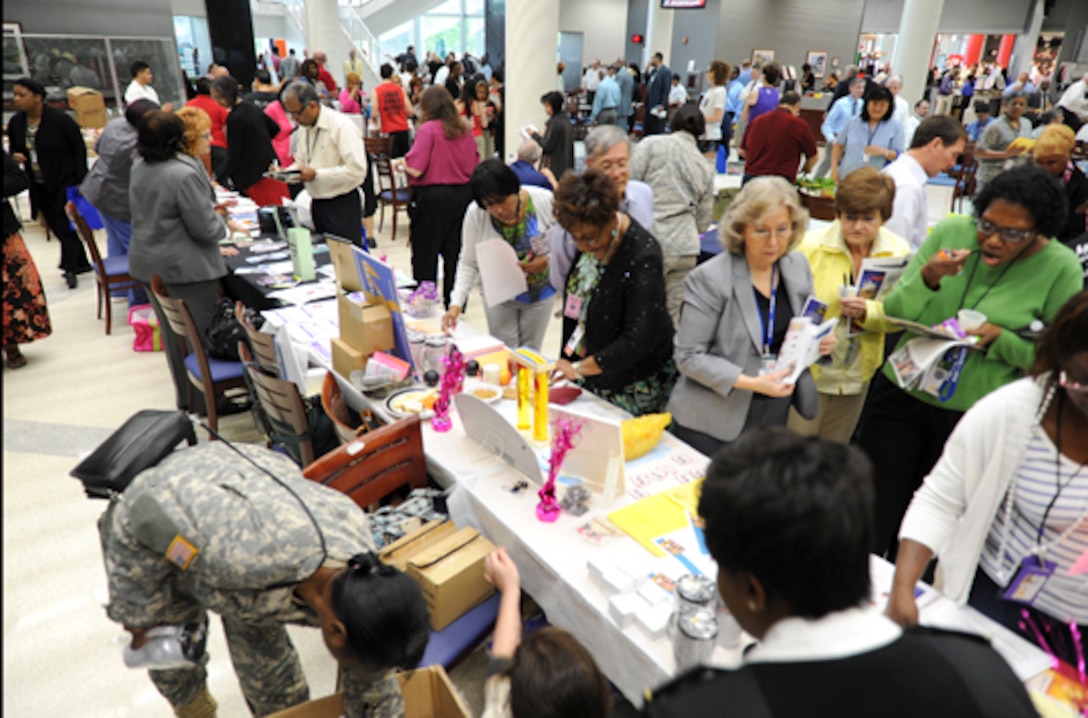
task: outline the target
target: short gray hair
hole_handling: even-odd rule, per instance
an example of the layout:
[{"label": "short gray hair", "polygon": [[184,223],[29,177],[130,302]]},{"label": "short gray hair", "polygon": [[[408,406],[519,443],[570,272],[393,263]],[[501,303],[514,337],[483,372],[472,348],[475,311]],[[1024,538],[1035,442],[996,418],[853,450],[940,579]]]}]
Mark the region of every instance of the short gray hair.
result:
[{"label": "short gray hair", "polygon": [[305,108],[312,102],[319,102],[319,97],[315,88],[311,83],[300,81],[294,81],[289,84],[283,93],[283,100],[290,98],[296,99],[299,103],[301,108]]},{"label": "short gray hair", "polygon": [[519,147],[517,151],[517,159],[532,163],[537,162],[541,156],[541,149],[539,144],[533,140],[525,140]]},{"label": "short gray hair", "polygon": [[809,213],[802,206],[796,190],[786,179],[775,176],[762,176],[750,180],[733,200],[719,226],[719,239],[724,249],[735,255],[744,254],[744,231],[747,226],[754,223],[785,206],[789,212],[791,225],[791,234],[786,251],[794,250],[804,236],[808,225]]},{"label": "short gray hair", "polygon": [[595,128],[588,133],[585,139],[585,150],[587,159],[608,152],[612,147],[621,142],[625,143],[630,154],[631,150],[631,143],[626,131],[615,125],[604,125]]}]

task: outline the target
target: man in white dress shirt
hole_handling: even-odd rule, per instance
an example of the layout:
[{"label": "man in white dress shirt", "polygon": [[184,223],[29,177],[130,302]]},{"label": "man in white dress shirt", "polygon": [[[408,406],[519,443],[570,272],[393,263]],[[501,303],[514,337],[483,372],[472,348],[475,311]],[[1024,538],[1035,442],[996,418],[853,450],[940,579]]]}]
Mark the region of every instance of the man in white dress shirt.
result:
[{"label": "man in white dress shirt", "polygon": [[905,142],[909,147],[911,144],[912,136],[922,121],[928,117],[930,113],[930,104],[928,100],[922,99],[915,103],[914,108],[914,113],[903,123],[904,137]]},{"label": "man in white dress shirt", "polygon": [[910,149],[882,170],[895,181],[896,187],[892,216],[885,224],[885,228],[908,241],[915,252],[926,238],[928,230],[928,209],[925,186],[929,179],[953,166],[964,149],[966,141],[966,131],[960,123],[949,115],[938,115],[921,121],[914,133]]},{"label": "man in white dress shirt", "polygon": [[153,74],[149,65],[145,61],[135,60],[130,67],[132,80],[127,87],[124,96],[124,100],[127,106],[139,99],[147,99],[160,105],[162,110],[169,112],[173,110],[172,103],[161,105],[157,91],[152,87]]},{"label": "man in white dress shirt", "polygon": [[899,121],[904,128],[906,127],[906,122],[910,116],[911,112],[909,103],[899,95],[903,85],[901,76],[897,75],[893,75],[886,80],[885,85],[892,95],[894,99],[894,107],[893,118]]}]

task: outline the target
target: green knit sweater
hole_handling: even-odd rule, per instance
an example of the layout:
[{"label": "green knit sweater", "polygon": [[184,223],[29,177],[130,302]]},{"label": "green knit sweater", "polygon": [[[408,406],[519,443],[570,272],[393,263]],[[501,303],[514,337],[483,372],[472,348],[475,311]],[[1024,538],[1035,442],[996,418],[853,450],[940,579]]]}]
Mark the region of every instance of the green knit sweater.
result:
[{"label": "green knit sweater", "polygon": [[[976,230],[971,217],[954,216],[943,221],[930,233],[884,302],[886,316],[913,320],[926,325],[933,325],[955,316],[960,308],[973,308],[985,314],[988,322],[1004,328],[997,340],[985,351],[971,351],[961,374],[955,393],[945,403],[925,392],[910,390],[910,394],[921,401],[952,410],[965,411],[986,394],[1021,377],[1034,361],[1033,343],[1014,334],[1037,319],[1048,324],[1064,303],[1083,288],[1082,272],[1075,253],[1053,239],[1033,255],[1006,266],[988,267],[977,253],[968,258],[960,275],[943,277],[937,291],[929,290],[922,277],[921,269],[933,254],[942,249],[978,249]],[[890,363],[885,362],[884,375],[894,383],[896,379]],[[905,331],[896,348],[916,335]]]}]

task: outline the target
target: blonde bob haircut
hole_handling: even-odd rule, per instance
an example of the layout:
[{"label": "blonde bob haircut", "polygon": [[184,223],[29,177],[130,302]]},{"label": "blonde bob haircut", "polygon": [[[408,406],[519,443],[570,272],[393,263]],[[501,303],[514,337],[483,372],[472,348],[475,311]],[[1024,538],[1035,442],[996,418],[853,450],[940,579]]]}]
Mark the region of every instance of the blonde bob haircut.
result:
[{"label": "blonde bob haircut", "polygon": [[1038,137],[1033,147],[1033,155],[1043,157],[1053,155],[1071,156],[1076,143],[1074,130],[1064,124],[1050,124],[1045,127]]},{"label": "blonde bob haircut", "polygon": [[787,207],[791,224],[791,235],[786,251],[794,250],[804,236],[808,226],[809,212],[801,206],[796,189],[784,177],[766,176],[750,180],[733,200],[719,228],[719,239],[724,249],[735,255],[744,254],[744,231],[746,227],[757,222],[783,207]]}]

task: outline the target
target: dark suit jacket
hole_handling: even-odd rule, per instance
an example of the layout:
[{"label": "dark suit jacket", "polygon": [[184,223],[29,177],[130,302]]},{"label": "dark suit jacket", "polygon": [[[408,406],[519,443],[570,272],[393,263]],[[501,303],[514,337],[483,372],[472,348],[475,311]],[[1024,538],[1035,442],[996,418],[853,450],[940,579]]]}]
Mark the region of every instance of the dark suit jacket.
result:
[{"label": "dark suit jacket", "polygon": [[[675,357],[680,376],[668,405],[678,424],[708,434],[722,441],[731,441],[739,435],[745,424],[753,395],[751,391],[735,390],[734,385],[739,375],[758,376],[761,362],[762,327],[746,257],[725,251],[691,271],[686,280],[680,325],[676,334]],[[807,259],[799,251],[790,251],[778,261],[781,280],[789,296],[789,310],[793,316],[799,315],[808,296],[814,292],[812,277]],[[793,400],[803,417],[812,418],[818,400],[817,391],[811,373],[807,369],[796,384]]]},{"label": "dark suit jacket", "polygon": [[668,107],[668,95],[671,88],[671,82],[672,74],[670,70],[666,65],[661,64],[653,75],[648,88],[646,102],[647,109],[651,109],[659,105],[664,107]]},{"label": "dark suit jacket", "polygon": [[[47,105],[43,107],[42,116],[35,142],[42,178],[47,189],[51,194],[61,191],[68,187],[81,184],[87,172],[86,146],[78,124],[63,111]],[[10,120],[8,126],[11,154],[21,153],[28,156],[28,161],[23,165],[28,177],[32,177],[26,143],[26,114],[18,111]]]},{"label": "dark suit jacket", "polygon": [[[585,356],[593,356],[604,373],[585,379],[586,386],[614,390],[619,390],[635,381],[651,375],[665,364],[672,353],[673,326],[665,302],[665,288],[662,251],[658,243],[645,228],[633,219],[592,294],[586,317]],[[564,315],[563,326],[563,343],[565,347],[578,322]],[[571,266],[575,267],[582,253],[578,252]]]},{"label": "dark suit jacket", "polygon": [[573,130],[569,114],[564,110],[551,116],[547,122],[544,136],[535,133],[532,138],[541,145],[543,154],[552,172],[558,180],[566,170],[574,168],[574,153]]},{"label": "dark suit jacket", "polygon": [[226,121],[227,143],[227,163],[224,169],[224,176],[231,179],[236,189],[243,191],[262,179],[262,175],[276,157],[270,139],[280,131],[277,123],[252,103],[243,101],[232,109]]}]

